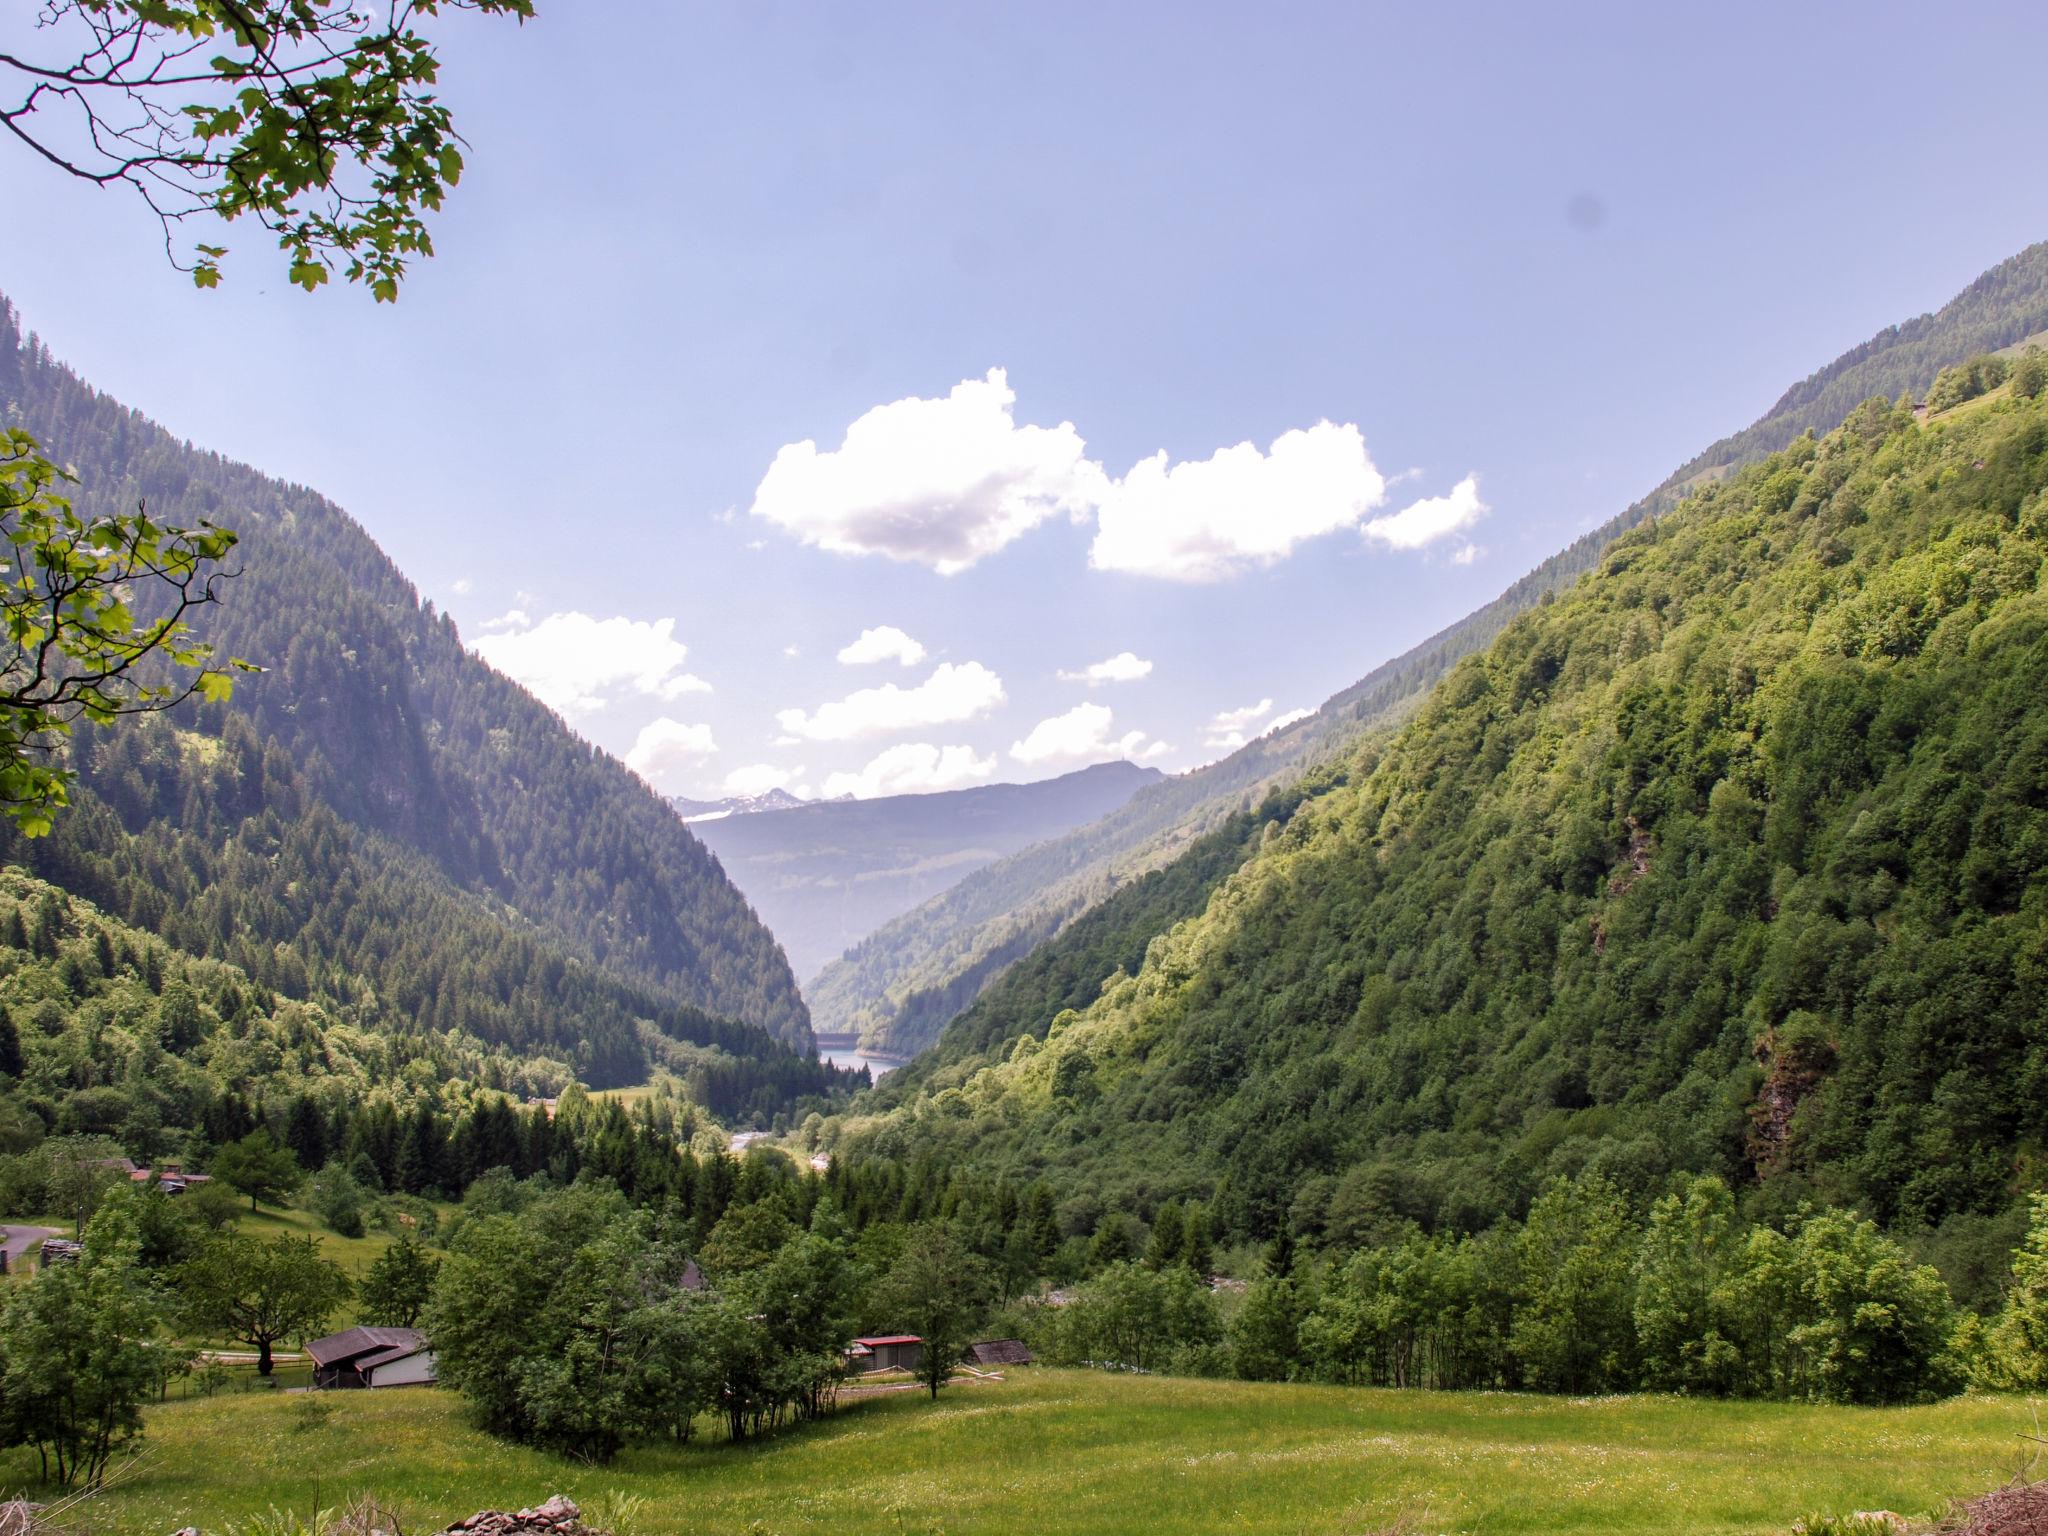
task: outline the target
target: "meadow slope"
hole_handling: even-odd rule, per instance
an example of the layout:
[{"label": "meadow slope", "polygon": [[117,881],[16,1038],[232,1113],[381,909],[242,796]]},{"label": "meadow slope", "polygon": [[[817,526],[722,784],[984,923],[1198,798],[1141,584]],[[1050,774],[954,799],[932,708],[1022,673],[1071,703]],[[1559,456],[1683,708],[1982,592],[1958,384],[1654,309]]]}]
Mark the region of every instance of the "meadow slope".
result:
[{"label": "meadow slope", "polygon": [[[615,1490],[643,1501],[625,1536],[798,1531],[1110,1533],[1146,1529],[1368,1533],[1380,1531],[1785,1533],[1802,1514],[1887,1508],[1922,1513],[2005,1480],[2019,1465],[2040,1404],[2017,1398],[1972,1397],[1914,1410],[1859,1410],[1637,1396],[1574,1400],[1502,1394],[1442,1394],[1260,1385],[1031,1370],[998,1384],[953,1387],[935,1407],[911,1392],[849,1405],[821,1425],[738,1447],[719,1442],[630,1453],[610,1468],[588,1467],[490,1439],[468,1428],[454,1396],[425,1390],[325,1396],[325,1422],[309,1421],[301,1398],[246,1394],[153,1409],[142,1464],[78,1516],[98,1536],[159,1536],[190,1523],[212,1533],[283,1507],[302,1511],[368,1491],[404,1513],[408,1530],[430,1530],[482,1507],[513,1507],[561,1490],[589,1506]],[[19,1487],[31,1465],[19,1452],[0,1457],[0,1490]]]}]

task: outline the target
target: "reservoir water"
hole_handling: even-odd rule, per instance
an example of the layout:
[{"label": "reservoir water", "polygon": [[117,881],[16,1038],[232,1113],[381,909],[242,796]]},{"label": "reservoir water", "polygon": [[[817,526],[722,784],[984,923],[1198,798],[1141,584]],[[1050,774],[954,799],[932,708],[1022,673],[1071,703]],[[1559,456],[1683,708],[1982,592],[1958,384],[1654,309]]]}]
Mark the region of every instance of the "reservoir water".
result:
[{"label": "reservoir water", "polygon": [[876,1080],[903,1063],[901,1058],[864,1052],[855,1044],[834,1043],[820,1043],[819,1057],[835,1066],[856,1069],[865,1065]]}]

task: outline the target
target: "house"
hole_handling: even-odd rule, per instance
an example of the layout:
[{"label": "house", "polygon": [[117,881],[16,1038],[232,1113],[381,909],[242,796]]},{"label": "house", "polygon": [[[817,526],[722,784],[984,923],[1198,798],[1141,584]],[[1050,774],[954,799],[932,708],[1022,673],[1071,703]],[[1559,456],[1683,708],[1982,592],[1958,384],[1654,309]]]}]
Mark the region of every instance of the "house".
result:
[{"label": "house", "polygon": [[847,1352],[852,1368],[857,1374],[873,1374],[892,1370],[915,1371],[921,1362],[922,1339],[914,1335],[892,1335],[856,1338]]},{"label": "house", "polygon": [[1015,1339],[999,1339],[972,1344],[967,1351],[967,1363],[982,1367],[1027,1365],[1034,1363],[1034,1356],[1022,1341]]},{"label": "house", "polygon": [[132,1185],[147,1186],[153,1179],[167,1196],[184,1192],[188,1187],[209,1182],[211,1175],[185,1172],[180,1163],[166,1163],[159,1169],[139,1165],[127,1157],[96,1159],[92,1165],[122,1174]]},{"label": "house", "polygon": [[431,1384],[435,1378],[435,1358],[420,1330],[400,1327],[361,1326],[309,1342],[305,1351],[313,1362],[315,1388],[363,1388]]},{"label": "house", "polygon": [[157,1170],[139,1169],[129,1175],[132,1182],[146,1184],[154,1177],[162,1192],[168,1196],[180,1194],[190,1187],[211,1182],[211,1175],[185,1172],[179,1163],[166,1163]]}]

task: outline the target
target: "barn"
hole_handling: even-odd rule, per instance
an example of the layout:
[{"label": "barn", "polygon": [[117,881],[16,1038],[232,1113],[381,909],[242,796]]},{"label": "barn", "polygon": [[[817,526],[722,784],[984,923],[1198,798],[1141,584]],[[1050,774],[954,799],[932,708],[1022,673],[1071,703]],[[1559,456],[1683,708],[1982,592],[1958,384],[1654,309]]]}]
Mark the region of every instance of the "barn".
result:
[{"label": "barn", "polygon": [[855,1339],[848,1353],[852,1368],[857,1374],[872,1374],[892,1370],[915,1371],[921,1362],[922,1339],[914,1335],[866,1336]]},{"label": "barn", "polygon": [[435,1380],[435,1359],[421,1331],[412,1328],[362,1326],[309,1342],[305,1350],[313,1362],[315,1388],[365,1388],[428,1384]]}]

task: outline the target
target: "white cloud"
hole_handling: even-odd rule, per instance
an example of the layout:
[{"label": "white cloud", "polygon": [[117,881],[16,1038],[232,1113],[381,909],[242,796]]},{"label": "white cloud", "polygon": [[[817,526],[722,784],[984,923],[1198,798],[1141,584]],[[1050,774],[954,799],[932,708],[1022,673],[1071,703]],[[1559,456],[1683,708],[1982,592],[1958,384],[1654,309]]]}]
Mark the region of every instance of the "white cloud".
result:
[{"label": "white cloud", "polygon": [[811,439],[782,447],[757,489],[750,512],[788,530],[806,543],[835,552],[879,555],[929,565],[942,574],[958,573],[1055,515],[1084,518],[1099,502],[1107,482],[1100,465],[1084,456],[1085,444],[1070,422],[1051,428],[1015,424],[1014,397],[1003,368],[993,368],[983,380],[963,380],[943,399],[906,398],[871,409],[848,428],[840,448],[821,452]]},{"label": "white cloud", "polygon": [[932,792],[959,788],[986,780],[997,769],[994,755],[978,756],[969,745],[936,746],[928,743],[902,743],[886,749],[857,772],[838,772],[828,776],[822,792],[827,799],[850,795],[860,800],[889,795]]},{"label": "white cloud", "polygon": [[625,758],[627,765],[655,788],[672,788],[680,775],[718,751],[710,726],[703,724],[689,724],[663,716],[642,727]]},{"label": "white cloud", "polygon": [[467,576],[456,579],[452,584],[451,589],[455,595],[464,596],[469,595],[473,589],[473,581]]},{"label": "white cloud", "polygon": [[781,448],[758,486],[750,512],[823,549],[921,563],[949,576],[965,569],[1049,519],[1098,520],[1089,556],[1092,567],[1188,582],[1215,581],[1284,559],[1306,540],[1354,526],[1395,549],[1417,549],[1468,525],[1486,512],[1470,475],[1446,496],[1418,500],[1398,513],[1367,519],[1388,501],[1390,481],[1373,463],[1358,425],[1327,421],[1280,434],[1265,451],[1247,440],[1205,458],[1171,463],[1165,450],[1139,462],[1119,480],[1085,454],[1085,443],[1071,422],[1049,428],[1018,424],[1006,370],[993,367],[984,379],[962,381],[942,398],[906,398],[872,408],[850,425],[839,448],[822,450],[810,439]]},{"label": "white cloud", "polygon": [[1060,715],[1041,720],[1024,739],[1012,744],[1009,755],[1018,762],[1029,764],[1093,761],[1122,757],[1141,762],[1171,751],[1164,742],[1149,741],[1143,732],[1133,731],[1112,739],[1113,711],[1107,706],[1085,702]]},{"label": "white cloud", "polygon": [[1367,536],[1379,540],[1396,549],[1409,550],[1421,548],[1470,525],[1491,509],[1479,498],[1477,475],[1467,475],[1447,495],[1420,499],[1398,512],[1368,521],[1363,530]]},{"label": "white cloud", "polygon": [[1462,566],[1472,565],[1486,554],[1484,547],[1468,541],[1450,557],[1454,564]]},{"label": "white cloud", "polygon": [[1314,709],[1303,708],[1287,711],[1270,718],[1274,701],[1264,697],[1256,704],[1219,712],[1211,720],[1206,729],[1205,745],[1214,749],[1234,750],[1257,738],[1274,733],[1316,713]]},{"label": "white cloud", "polygon": [[885,625],[863,630],[858,638],[837,652],[837,660],[844,665],[861,665],[893,660],[904,666],[912,666],[925,658],[927,648],[898,627]]},{"label": "white cloud", "polygon": [[618,617],[599,619],[577,612],[557,613],[529,626],[524,614],[515,609],[474,642],[472,648],[483,660],[526,687],[544,703],[567,714],[599,710],[621,693],[635,693],[666,701],[711,688],[704,680],[681,670],[688,648],[673,637],[674,618],[665,618],[649,623]]},{"label": "white cloud", "polygon": [[1107,683],[1128,682],[1142,679],[1150,674],[1153,669],[1152,660],[1138,658],[1133,652],[1126,650],[1103,661],[1092,664],[1077,671],[1061,670],[1058,675],[1061,681],[1083,682],[1092,687]]},{"label": "white cloud", "polygon": [[487,632],[495,630],[524,628],[531,624],[530,616],[523,609],[513,608],[503,615],[484,621],[480,628]]},{"label": "white cloud", "polygon": [[782,653],[786,659],[798,659],[802,653],[799,646],[792,643],[784,647]]},{"label": "white cloud", "polygon": [[1306,539],[1351,526],[1385,500],[1385,479],[1373,465],[1357,426],[1324,423],[1283,433],[1265,454],[1249,441],[1220,450],[1207,460],[1169,464],[1164,450],[1137,464],[1102,503],[1089,561],[1094,567],[1191,582],[1212,581],[1280,560]]},{"label": "white cloud", "polygon": [[1206,729],[1205,743],[1208,747],[1234,750],[1271,727],[1267,726],[1255,731],[1251,727],[1268,717],[1273,708],[1273,699],[1264,697],[1256,704],[1219,712],[1211,720]]},{"label": "white cloud", "polygon": [[771,764],[761,763],[737,767],[725,775],[721,786],[726,796],[758,796],[775,789],[788,789],[803,776],[804,770],[801,766],[791,769],[784,769]]},{"label": "white cloud", "polygon": [[1000,677],[976,661],[962,664],[941,663],[924,682],[906,690],[893,683],[858,691],[843,699],[822,704],[812,713],[795,708],[778,711],[777,720],[787,739],[837,741],[965,721],[993,709],[1006,699]]}]

